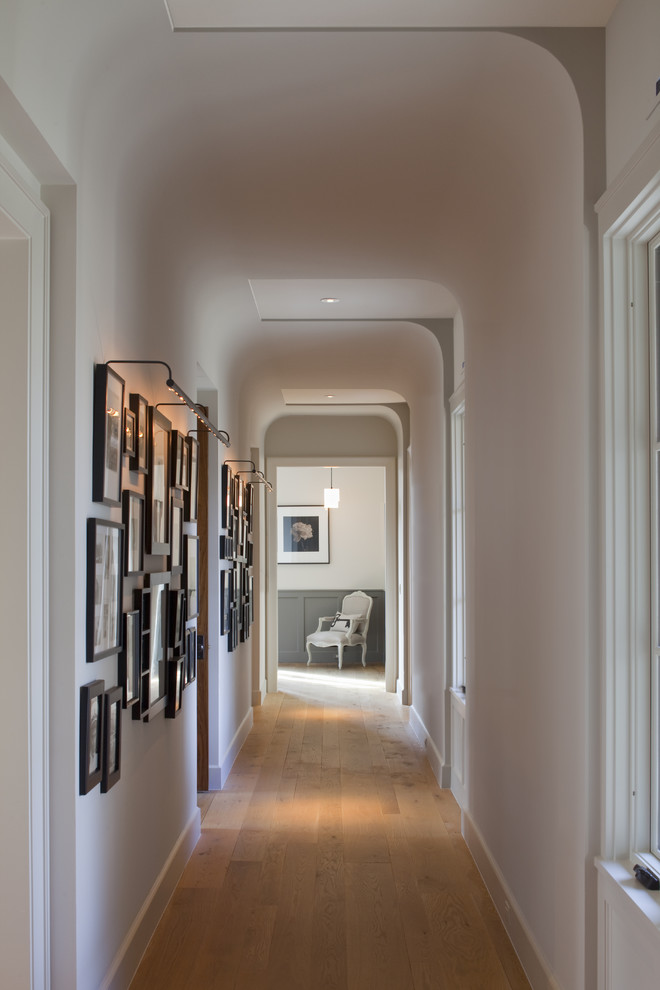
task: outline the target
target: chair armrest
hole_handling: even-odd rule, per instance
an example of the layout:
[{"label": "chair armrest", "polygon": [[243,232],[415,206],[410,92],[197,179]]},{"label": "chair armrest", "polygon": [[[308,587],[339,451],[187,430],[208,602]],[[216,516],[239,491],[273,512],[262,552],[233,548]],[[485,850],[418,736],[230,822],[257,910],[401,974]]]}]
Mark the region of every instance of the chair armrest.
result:
[{"label": "chair armrest", "polygon": [[324,622],[332,622],[336,616],[333,615],[331,616],[323,616],[319,617],[318,622],[317,628],[315,632],[321,631]]}]

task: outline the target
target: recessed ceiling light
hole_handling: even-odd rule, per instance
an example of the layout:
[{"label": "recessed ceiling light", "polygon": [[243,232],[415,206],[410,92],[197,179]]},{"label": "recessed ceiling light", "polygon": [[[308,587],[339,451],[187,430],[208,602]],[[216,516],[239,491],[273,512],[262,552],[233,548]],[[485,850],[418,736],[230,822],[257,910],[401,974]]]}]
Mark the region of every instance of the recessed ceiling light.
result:
[{"label": "recessed ceiling light", "polygon": [[339,298],[333,297],[324,297],[319,300],[323,303],[330,304],[337,303],[340,301]]}]

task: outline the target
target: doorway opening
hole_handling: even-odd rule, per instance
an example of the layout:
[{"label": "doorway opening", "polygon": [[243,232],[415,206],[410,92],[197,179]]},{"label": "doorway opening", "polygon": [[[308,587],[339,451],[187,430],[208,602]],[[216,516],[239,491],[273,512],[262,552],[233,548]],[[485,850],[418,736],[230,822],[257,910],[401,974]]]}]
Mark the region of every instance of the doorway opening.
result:
[{"label": "doorway opening", "polygon": [[[278,673],[282,673],[283,683],[300,683],[312,677],[329,678],[334,683],[381,685],[390,692],[397,689],[398,610],[396,480],[395,458],[362,458],[304,459],[282,458],[269,461],[268,475],[276,480],[276,497],[269,508],[269,602],[269,629],[267,657],[268,691],[276,690]],[[336,647],[320,648],[313,646],[307,652],[307,637],[319,629],[328,630],[329,618],[342,611],[344,597],[360,590],[372,600],[363,666],[361,645],[345,647],[340,672]],[[293,518],[319,531],[302,550],[295,552],[285,546],[284,533],[290,533]],[[323,509],[324,489],[329,487],[332,468],[332,485],[341,492],[338,508]]]}]

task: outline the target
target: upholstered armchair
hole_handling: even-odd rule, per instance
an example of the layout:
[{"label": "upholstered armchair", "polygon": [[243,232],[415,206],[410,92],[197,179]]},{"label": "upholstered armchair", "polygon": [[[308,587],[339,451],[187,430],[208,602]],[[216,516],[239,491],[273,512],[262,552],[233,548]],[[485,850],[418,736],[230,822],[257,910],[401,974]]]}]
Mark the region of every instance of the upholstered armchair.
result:
[{"label": "upholstered armchair", "polygon": [[[324,648],[334,647],[338,652],[338,667],[342,670],[343,652],[346,647],[361,646],[362,652],[362,665],[366,668],[367,635],[373,599],[361,591],[357,591],[344,597],[340,612],[333,616],[323,616],[319,618],[317,630],[306,637],[306,649],[308,657],[307,665],[311,664],[312,656],[311,647]],[[328,628],[322,628],[327,624]]]}]

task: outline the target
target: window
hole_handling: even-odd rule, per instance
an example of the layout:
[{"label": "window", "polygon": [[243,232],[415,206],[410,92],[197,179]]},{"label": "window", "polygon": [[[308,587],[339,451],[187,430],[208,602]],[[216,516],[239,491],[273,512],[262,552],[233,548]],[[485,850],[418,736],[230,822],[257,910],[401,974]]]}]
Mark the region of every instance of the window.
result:
[{"label": "window", "polygon": [[598,490],[602,554],[601,645],[599,664],[603,679],[602,738],[603,768],[601,860],[626,862],[632,858],[648,859],[657,872],[660,853],[660,328],[658,284],[660,241],[660,149],[653,149],[659,164],[650,183],[646,173],[644,195],[632,196],[622,210],[623,189],[609,190],[597,207],[602,241],[603,321],[600,335],[601,371],[602,472]]},{"label": "window", "polygon": [[650,696],[651,700],[650,741],[651,798],[650,803],[651,851],[660,859],[660,237],[650,243],[649,252],[650,406],[650,427],[649,434],[651,497],[651,601]]},{"label": "window", "polygon": [[465,476],[464,437],[465,401],[460,397],[457,403],[452,403],[452,574],[453,616],[453,687],[463,691],[466,683],[466,658],[465,653],[466,633],[465,582]]}]

